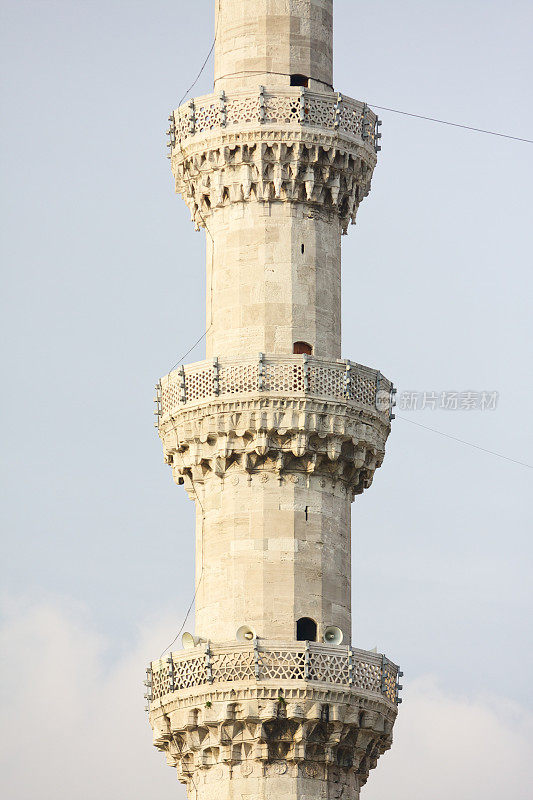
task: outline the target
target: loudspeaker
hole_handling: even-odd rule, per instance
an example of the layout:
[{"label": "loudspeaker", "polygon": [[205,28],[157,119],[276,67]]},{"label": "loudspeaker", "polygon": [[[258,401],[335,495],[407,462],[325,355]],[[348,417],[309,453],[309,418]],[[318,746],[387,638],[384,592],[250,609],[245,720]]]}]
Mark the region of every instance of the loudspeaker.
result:
[{"label": "loudspeaker", "polygon": [[183,649],[188,650],[195,648],[199,644],[205,640],[200,637],[194,635],[189,632],[185,632],[182,636],[182,645]]},{"label": "loudspeaker", "polygon": [[343,633],[341,629],[335,626],[330,626],[325,629],[323,637],[323,641],[328,644],[336,645],[340,645],[343,640]]},{"label": "loudspeaker", "polygon": [[243,625],[237,630],[236,635],[237,640],[241,642],[251,642],[255,638],[255,634],[253,630],[247,625]]}]

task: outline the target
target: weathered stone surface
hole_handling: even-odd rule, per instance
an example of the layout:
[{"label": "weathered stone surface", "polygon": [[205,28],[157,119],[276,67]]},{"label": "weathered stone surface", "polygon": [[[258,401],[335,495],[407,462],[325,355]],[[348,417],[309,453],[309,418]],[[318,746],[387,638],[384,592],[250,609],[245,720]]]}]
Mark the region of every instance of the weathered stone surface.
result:
[{"label": "weathered stone surface", "polygon": [[332,87],[333,0],[253,0],[253,11],[249,0],[217,0],[215,7],[215,89],[254,86],[270,82],[281,85],[290,85],[290,75],[295,73],[310,77],[310,85],[322,88]]},{"label": "weathered stone surface", "polygon": [[177,768],[178,779],[187,786],[190,796],[211,800],[247,796],[260,800],[268,798],[357,798],[379,756],[388,750],[392,743],[392,729],[397,712],[395,706],[382,698],[367,696],[352,690],[338,690],[333,687],[291,686],[289,682],[280,682],[279,686],[268,687],[257,683],[247,686],[238,683],[230,690],[206,689],[182,701],[169,695],[150,714],[154,735],[154,744],[166,754],[168,764]]},{"label": "weathered stone surface", "polygon": [[342,230],[346,234],[349,221],[354,222],[359,204],[369,193],[375,158],[374,152],[361,143],[339,142],[338,137],[304,129],[294,130],[287,129],[276,131],[260,130],[237,134],[225,133],[202,134],[187,142],[179,142],[173,150],[172,161],[176,189],[186,202],[197,227],[205,227],[214,211],[231,203],[298,203],[324,214],[334,214],[340,218]]},{"label": "weathered stone surface", "polygon": [[166,460],[172,467],[176,482],[182,484],[184,480],[202,482],[212,473],[223,479],[229,472],[270,473],[279,478],[294,473],[339,481],[350,496],[360,493],[371,485],[374,471],[383,462],[385,443],[390,427],[377,413],[373,414],[340,403],[329,403],[308,398],[300,400],[261,397],[254,400],[221,400],[206,406],[185,409],[160,426]]}]

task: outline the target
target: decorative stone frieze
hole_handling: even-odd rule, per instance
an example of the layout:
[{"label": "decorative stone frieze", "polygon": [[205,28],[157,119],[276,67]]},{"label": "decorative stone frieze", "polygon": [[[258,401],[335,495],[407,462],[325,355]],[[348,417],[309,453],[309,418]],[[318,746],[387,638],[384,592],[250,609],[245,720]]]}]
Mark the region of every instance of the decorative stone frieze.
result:
[{"label": "decorative stone frieze", "polygon": [[222,400],[182,409],[160,424],[160,432],[166,460],[172,468],[175,481],[191,490],[190,481],[204,482],[211,473],[223,479],[230,469],[248,473],[272,473],[279,476],[294,473],[340,481],[354,494],[359,494],[371,485],[374,472],[383,462],[390,425],[376,412],[354,408],[342,403],[320,401],[310,398],[297,399],[262,396],[257,398]]},{"label": "decorative stone frieze", "polygon": [[331,360],[304,355],[283,356],[260,353],[254,358],[214,359],[180,367],[162,378],[158,386],[156,414],[162,422],[166,416],[206,401],[226,396],[231,397],[239,396],[244,398],[254,394],[295,397],[311,397],[342,402],[353,408],[379,413],[381,419],[388,424],[391,418],[395,391],[391,383],[378,371],[347,360]]},{"label": "decorative stone frieze", "polygon": [[332,687],[291,686],[287,681],[274,686],[236,684],[223,692],[216,688],[206,689],[183,700],[168,695],[152,709],[150,714],[155,746],[165,753],[169,765],[177,769],[178,780],[187,785],[189,793],[196,792],[209,800],[236,796],[232,792],[256,790],[253,798],[283,797],[295,791],[298,797],[358,797],[371,769],[375,767],[380,756],[391,747],[393,726],[397,712],[395,706],[383,698],[371,697],[354,690],[339,690]]},{"label": "decorative stone frieze", "polygon": [[255,127],[268,130],[316,131],[363,146],[374,156],[380,149],[379,143],[380,135],[378,130],[380,123],[375,113],[364,103],[331,91],[313,91],[303,88],[282,88],[270,89],[260,86],[254,93],[248,90],[228,93],[221,92],[192,99],[173,111],[169,119],[171,125],[169,130],[170,146],[183,145],[206,133],[224,131],[242,134]]},{"label": "decorative stone frieze", "polygon": [[170,696],[185,689],[195,691],[209,683],[214,690],[215,685],[238,682],[293,681],[297,680],[309,683],[330,684],[358,690],[363,694],[383,696],[394,705],[402,701],[398,697],[400,673],[397,666],[383,655],[346,646],[310,642],[298,643],[261,640],[254,638],[252,642],[243,644],[234,642],[215,644],[210,642],[198,643],[193,649],[172,653],[166,658],[151,662],[148,672],[149,698],[149,708],[156,708],[159,701],[166,703]]},{"label": "decorative stone frieze", "polygon": [[237,135],[203,134],[200,141],[185,145],[180,144],[173,150],[172,161],[176,190],[186,202],[196,227],[205,227],[206,220],[216,209],[232,203],[249,202],[282,202],[301,203],[316,211],[339,215],[345,234],[350,222],[354,223],[360,201],[369,194],[375,158],[366,148],[346,142],[342,144],[330,136],[307,132],[259,130]]}]

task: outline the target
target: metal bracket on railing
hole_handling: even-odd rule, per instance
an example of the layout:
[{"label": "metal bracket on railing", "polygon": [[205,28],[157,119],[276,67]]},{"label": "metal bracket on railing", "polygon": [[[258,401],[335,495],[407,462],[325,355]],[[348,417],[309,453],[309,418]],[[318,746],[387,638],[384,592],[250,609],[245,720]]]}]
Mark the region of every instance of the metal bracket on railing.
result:
[{"label": "metal bracket on railing", "polygon": [[397,390],[392,384],[391,386],[390,397],[389,418],[391,421],[395,419],[395,415],[392,410],[396,405],[396,398]]},{"label": "metal bracket on railing", "polygon": [[262,124],[265,120],[266,113],[265,108],[265,87],[261,85],[259,88],[259,120]]},{"label": "metal bracket on railing", "polygon": [[207,679],[209,683],[213,683],[213,676],[211,658],[211,652],[209,642],[207,642],[205,651],[206,661],[206,667]]},{"label": "metal bracket on railing", "polygon": [[370,129],[370,125],[369,112],[370,110],[366,103],[363,105],[362,120],[362,139],[365,141],[369,139],[371,135]]},{"label": "metal bracket on railing", "polygon": [[382,654],[381,667],[381,684],[380,686],[382,694],[386,694],[387,690],[386,679],[386,665],[387,661],[386,657]]},{"label": "metal bracket on railing", "polygon": [[219,96],[220,104],[220,108],[221,126],[225,128],[227,121],[226,96],[224,90],[222,90]]},{"label": "metal bracket on railing", "polygon": [[397,677],[396,675],[395,694],[395,700],[397,704],[401,704],[403,702],[399,695],[399,692],[403,689],[403,685],[399,684],[397,679],[403,677],[404,673],[398,667]]},{"label": "metal bracket on railing", "polygon": [[338,93],[337,98],[335,105],[335,109],[334,128],[338,129],[340,125],[342,108],[343,97],[341,93]]},{"label": "metal bracket on railing", "polygon": [[175,692],[175,683],[174,662],[171,654],[167,659],[168,667],[168,675],[170,692]]},{"label": "metal bracket on railing", "polygon": [[355,669],[353,649],[351,647],[349,648],[348,659],[349,681],[349,685],[354,685],[355,679],[354,675]]},{"label": "metal bracket on railing", "polygon": [[214,395],[218,396],[220,391],[219,378],[219,364],[218,359],[216,356],[213,360],[213,389]]},{"label": "metal bracket on railing", "polygon": [[158,418],[154,424],[154,427],[159,428],[160,420],[161,420],[162,412],[161,399],[162,401],[161,392],[161,382],[155,385],[156,395],[154,398],[154,402],[156,405],[156,409],[153,414]]},{"label": "metal bracket on railing", "polygon": [[303,87],[300,89],[299,108],[299,113],[300,123],[305,123],[306,119],[306,112],[305,91]]},{"label": "metal bracket on railing", "polygon": [[306,393],[310,391],[310,367],[307,354],[303,354],[303,364],[304,386],[304,392]]},{"label": "metal bracket on railing", "polygon": [[391,678],[391,670],[395,669],[396,671],[394,689],[394,703],[399,704],[403,701],[399,696],[399,691],[404,687],[398,682],[398,678],[403,677],[403,672],[392,662],[383,655],[382,657],[381,676],[381,692],[390,699],[390,691],[392,688],[387,686],[387,678]]},{"label": "metal bracket on railing", "polygon": [[305,642],[304,663],[304,679],[309,681],[310,677],[310,655],[309,642],[307,641]]},{"label": "metal bracket on railing", "polygon": [[[167,147],[172,149],[176,144],[176,129],[174,112],[171,112],[171,115],[167,118],[170,123],[170,127],[166,133],[169,137],[169,142],[167,143]],[[171,158],[171,154],[167,157]]]},{"label": "metal bracket on railing", "polygon": [[150,703],[153,699],[152,688],[152,668],[150,664],[146,669],[146,680],[142,683],[148,690],[144,693],[144,697],[147,701],[144,711],[150,711]]},{"label": "metal bracket on railing", "polygon": [[376,153],[380,151],[381,147],[377,141],[383,136],[379,130],[383,122],[376,117],[374,128],[374,135],[373,133],[374,141],[374,148]]},{"label": "metal bracket on railing", "polygon": [[345,372],[344,376],[345,392],[345,397],[348,399],[352,399],[351,382],[351,366],[350,361],[346,360]]},{"label": "metal bracket on railing", "polygon": [[253,643],[254,651],[254,669],[256,681],[260,679],[260,670],[259,655],[258,642],[257,637],[254,637]]},{"label": "metal bracket on railing", "polygon": [[265,375],[264,362],[264,353],[259,353],[258,377],[258,387],[259,391],[263,391],[264,387],[264,379]]},{"label": "metal bracket on railing", "polygon": [[196,125],[195,108],[194,99],[191,99],[188,104],[189,108],[188,117],[189,121],[189,125],[188,129],[190,134],[194,134]]},{"label": "metal bracket on railing", "polygon": [[183,365],[179,368],[180,384],[180,402],[185,403],[186,401],[186,385],[185,370]]}]

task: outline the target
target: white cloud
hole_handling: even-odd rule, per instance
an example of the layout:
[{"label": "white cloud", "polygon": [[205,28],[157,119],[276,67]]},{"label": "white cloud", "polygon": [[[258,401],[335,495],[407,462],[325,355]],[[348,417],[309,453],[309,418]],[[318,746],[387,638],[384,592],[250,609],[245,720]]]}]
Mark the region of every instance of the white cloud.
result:
[{"label": "white cloud", "polygon": [[[151,747],[151,733],[143,709],[142,690],[143,668],[149,656],[157,653],[171,626],[170,620],[144,626],[132,651],[106,668],[105,642],[91,627],[82,609],[69,610],[59,601],[35,603],[17,602],[6,607],[0,632],[2,712],[2,795],[11,800],[68,800],[144,800],[148,798],[183,800],[184,791],[161,754]],[[444,694],[430,678],[411,683],[401,710],[392,751],[382,758],[363,793],[364,800],[498,800],[503,797],[530,800],[532,780],[530,745],[533,729],[532,717],[502,698],[471,701]]]},{"label": "white cloud", "polygon": [[[533,715],[500,697],[481,698],[473,700],[444,693],[431,677],[415,680],[406,693],[395,728],[394,743],[391,751],[381,758],[363,793],[363,800],[498,800],[505,797],[514,800],[528,800],[532,797],[533,775],[531,748],[533,729]],[[513,661],[509,659],[509,668],[517,668]]]},{"label": "white cloud", "polygon": [[67,611],[58,601],[38,604],[9,604],[0,632],[2,715],[1,732],[2,746],[0,774],[4,797],[9,800],[104,800],[152,798],[180,800],[186,796],[176,778],[176,773],[165,764],[164,757],[151,746],[151,732],[143,707],[143,670],[151,654],[158,653],[171,627],[170,623],[154,626],[149,635],[142,631],[134,648],[126,657],[105,668],[105,643],[91,627],[83,613]]}]

